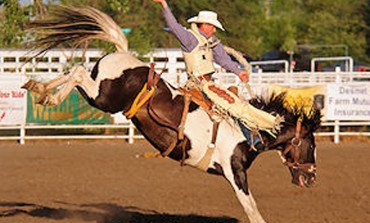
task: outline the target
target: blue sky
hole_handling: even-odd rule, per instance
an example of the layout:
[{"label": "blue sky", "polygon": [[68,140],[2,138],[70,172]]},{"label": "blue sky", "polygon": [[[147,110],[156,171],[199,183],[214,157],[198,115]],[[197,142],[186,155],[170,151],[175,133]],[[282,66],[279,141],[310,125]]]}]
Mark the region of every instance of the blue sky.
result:
[{"label": "blue sky", "polygon": [[30,4],[30,1],[32,0],[19,0],[20,3],[24,5],[26,5]]},{"label": "blue sky", "polygon": [[[32,0],[19,0],[20,3],[24,5],[29,5]],[[43,2],[47,3],[49,1],[47,0],[43,0]]]}]

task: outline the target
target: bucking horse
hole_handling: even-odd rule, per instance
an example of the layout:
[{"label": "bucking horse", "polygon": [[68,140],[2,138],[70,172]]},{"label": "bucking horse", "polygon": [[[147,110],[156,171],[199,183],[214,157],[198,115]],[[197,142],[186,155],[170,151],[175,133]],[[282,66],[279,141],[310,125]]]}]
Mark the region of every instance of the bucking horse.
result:
[{"label": "bucking horse", "polygon": [[[77,65],[73,67],[66,73],[46,83],[30,80],[22,87],[28,90],[40,94],[37,103],[44,105],[59,105],[75,87],[90,105],[108,113],[114,113],[121,112],[129,118],[146,139],[162,154],[180,162],[184,165],[197,167],[209,173],[221,175],[229,182],[249,219],[253,223],[261,223],[265,222],[258,209],[247,182],[247,170],[260,152],[252,149],[234,118],[229,116],[222,116],[218,122],[216,135],[214,121],[209,110],[209,104],[203,105],[190,97],[190,102],[186,103],[188,97],[183,90],[172,86],[158,75],[149,65],[141,61],[128,50],[128,41],[118,25],[114,22],[112,18],[98,10],[90,7],[59,6],[51,12],[48,18],[31,22],[29,27],[30,31],[42,34],[32,42],[33,50],[38,50],[36,56],[52,48],[65,44],[76,46],[82,45],[91,40],[96,39],[110,42],[116,45],[116,52],[108,54],[100,58],[90,72],[83,65]],[[267,97],[256,97],[248,102],[255,107],[272,114],[283,116],[284,121],[279,132],[274,136],[263,131],[259,134],[263,143],[265,151],[274,150],[278,151],[284,164],[288,167],[294,184],[308,187],[314,184],[316,176],[316,160],[314,132],[320,125],[320,111],[313,105],[308,112],[298,106],[290,106],[285,103],[286,94],[273,94]],[[210,142],[214,142],[214,148],[209,147]]]}]

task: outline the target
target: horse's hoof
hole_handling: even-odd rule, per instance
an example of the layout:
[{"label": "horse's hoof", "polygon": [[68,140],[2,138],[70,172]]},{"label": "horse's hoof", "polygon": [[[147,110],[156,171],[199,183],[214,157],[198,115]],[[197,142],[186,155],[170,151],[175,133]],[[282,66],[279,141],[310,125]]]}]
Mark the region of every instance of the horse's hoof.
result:
[{"label": "horse's hoof", "polygon": [[23,89],[29,90],[31,87],[32,89],[32,87],[35,83],[35,81],[33,80],[29,80],[29,81],[21,86],[22,90]]},{"label": "horse's hoof", "polygon": [[44,91],[45,93],[45,88],[44,84],[37,82],[33,80],[29,80],[28,82],[24,84],[21,88],[37,93],[42,94]]}]

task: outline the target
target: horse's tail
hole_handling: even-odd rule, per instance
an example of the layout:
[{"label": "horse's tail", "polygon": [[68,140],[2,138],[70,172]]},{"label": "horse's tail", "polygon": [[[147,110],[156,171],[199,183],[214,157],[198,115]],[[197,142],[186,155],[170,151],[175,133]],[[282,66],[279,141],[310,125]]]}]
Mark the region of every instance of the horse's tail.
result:
[{"label": "horse's tail", "polygon": [[28,31],[37,33],[43,36],[31,42],[32,49],[39,51],[40,54],[61,44],[68,44],[73,47],[77,47],[85,43],[90,40],[96,39],[114,43],[118,52],[126,52],[128,49],[128,42],[120,27],[113,21],[111,17],[100,11],[91,7],[59,6],[51,11],[48,19],[42,20],[38,20],[30,22]]}]

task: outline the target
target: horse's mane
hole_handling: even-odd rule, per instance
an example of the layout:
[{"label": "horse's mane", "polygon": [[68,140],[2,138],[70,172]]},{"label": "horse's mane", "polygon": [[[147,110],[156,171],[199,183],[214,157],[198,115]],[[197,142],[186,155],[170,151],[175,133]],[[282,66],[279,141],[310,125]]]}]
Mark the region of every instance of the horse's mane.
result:
[{"label": "horse's mane", "polygon": [[316,105],[312,105],[308,111],[304,107],[300,107],[296,105],[287,105],[286,100],[287,94],[284,92],[279,94],[275,93],[271,94],[269,97],[265,97],[259,96],[251,100],[250,99],[250,103],[257,108],[261,109],[269,113],[274,114],[278,114],[284,117],[285,121],[284,120],[284,125],[295,125],[300,118],[302,120],[302,124],[306,126],[309,130],[313,132],[317,130],[320,126],[321,122],[321,111],[314,106]]}]

